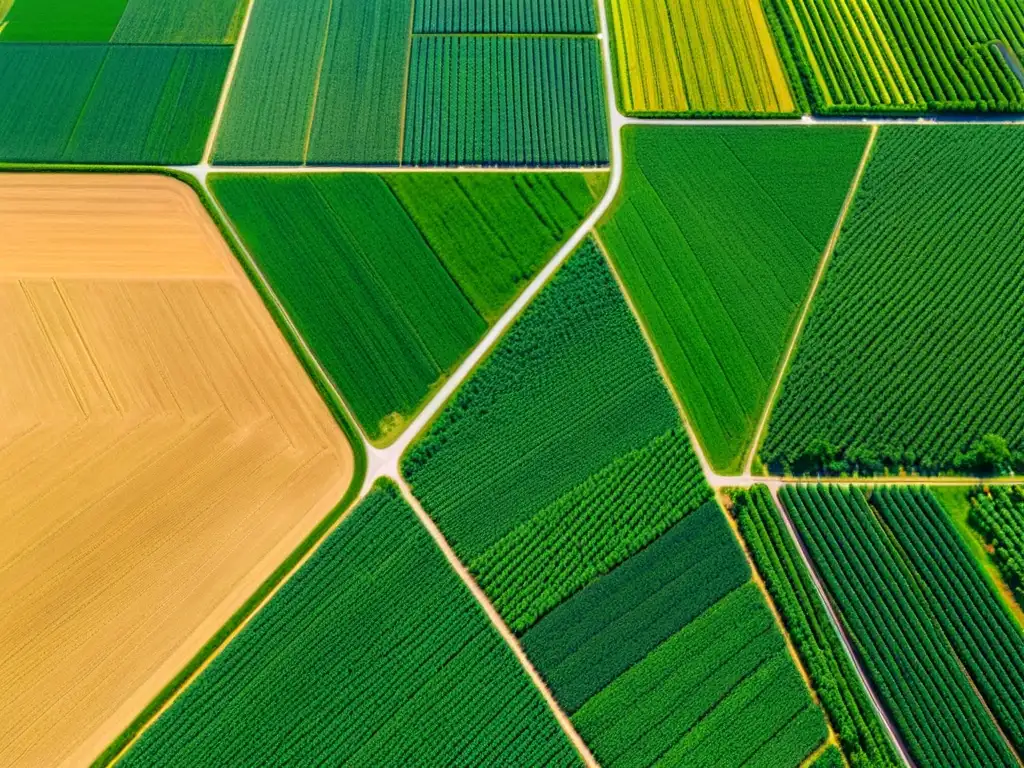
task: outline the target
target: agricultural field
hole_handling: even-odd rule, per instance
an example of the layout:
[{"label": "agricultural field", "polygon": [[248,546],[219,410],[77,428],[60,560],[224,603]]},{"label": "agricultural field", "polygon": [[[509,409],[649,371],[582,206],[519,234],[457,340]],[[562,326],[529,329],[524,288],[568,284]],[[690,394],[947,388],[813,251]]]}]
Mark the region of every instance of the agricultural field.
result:
[{"label": "agricultural field", "polygon": [[867,495],[860,490],[825,486],[784,487],[781,496],[838,607],[869,674],[915,762],[925,764],[954,755],[964,764],[1015,765],[1021,746],[1022,703],[1024,699],[1024,635],[986,580],[940,503],[927,490],[875,488]]},{"label": "agricultural field", "polygon": [[413,39],[403,160],[408,165],[435,165],[600,166],[608,163],[607,115],[598,43],[593,39],[577,37],[514,37],[484,36],[424,36]]},{"label": "agricultural field", "polygon": [[800,87],[791,64],[787,67],[788,51],[779,49],[759,0],[614,0],[610,3],[617,78],[622,110],[629,115],[742,116],[798,114],[802,92],[793,90],[790,80]]},{"label": "agricultural field", "polygon": [[1010,588],[1019,608],[1024,610],[1024,489],[1018,486],[1012,488],[992,487],[986,491],[976,490],[971,493],[968,519],[972,528],[979,532],[991,549],[992,556],[1006,584]]},{"label": "agricultural field", "polygon": [[0,765],[88,764],[118,735],[340,502],[353,478],[354,452],[191,188],[165,176],[89,174],[2,174],[0,183],[0,303],[5,327],[0,340],[0,522],[5,532],[0,548],[0,675]]},{"label": "agricultural field", "polygon": [[651,338],[713,467],[726,473],[740,470],[766,402],[783,353],[869,138],[866,129],[792,127],[688,128],[628,126],[623,137],[627,160],[621,197],[599,226],[600,236]]},{"label": "agricultural field", "polygon": [[827,114],[874,113],[916,113],[942,111],[1020,112],[1024,107],[1024,71],[1020,63],[1024,53],[1024,9],[1019,2],[1002,0],[859,0],[855,3],[820,3],[809,0],[763,0],[770,13],[778,18],[777,32],[793,50],[798,69],[816,112]]},{"label": "agricultural field", "polygon": [[531,34],[593,34],[598,32],[594,0],[489,0],[415,0],[415,34],[463,34],[482,33]]},{"label": "agricultural field", "polygon": [[231,47],[191,45],[105,45],[0,43],[0,80],[11,85],[0,105],[0,162],[151,163],[182,165],[200,161],[231,54]]},{"label": "agricultural field", "polygon": [[382,176],[367,174],[239,174],[211,176],[211,189],[309,345],[372,440],[386,441],[393,436],[485,331],[490,321],[499,314],[594,205],[594,193],[582,173],[559,175],[491,175],[470,178],[458,175]]},{"label": "agricultural field", "polygon": [[864,690],[818,595],[811,577],[767,488],[761,485],[748,490],[731,491],[733,513],[765,584],[803,660],[848,762],[852,765],[897,766],[901,763]]},{"label": "agricultural field", "polygon": [[358,766],[455,764],[577,766],[580,760],[536,690],[392,484],[379,484],[234,640],[127,753],[120,766],[179,766],[195,768],[242,764],[311,765],[325,763]]},{"label": "agricultural field", "polygon": [[874,153],[821,286],[770,421],[759,455],[769,467],[797,472],[876,473],[901,468],[922,472],[1001,473],[1024,465],[1024,391],[1017,385],[1024,360],[1024,311],[1018,288],[1024,277],[1024,220],[1020,215],[1024,178],[1016,170],[1024,164],[1024,132],[1015,126],[886,126],[881,128]]}]

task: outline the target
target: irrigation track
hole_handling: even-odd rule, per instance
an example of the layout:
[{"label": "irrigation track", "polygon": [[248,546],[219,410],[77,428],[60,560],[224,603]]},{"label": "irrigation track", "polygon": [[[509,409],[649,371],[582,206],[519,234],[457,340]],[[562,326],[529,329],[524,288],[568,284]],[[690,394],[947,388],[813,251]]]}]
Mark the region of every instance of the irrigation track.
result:
[{"label": "irrigation track", "polygon": [[744,465],[744,473],[750,473],[766,426],[794,352],[807,320],[815,296],[832,257],[842,229],[855,198],[875,144],[878,133],[878,127],[873,125],[868,138],[863,153],[829,239],[824,250],[806,297],[800,314],[794,327],[782,359],[777,368],[777,373],[751,443]]},{"label": "irrigation track", "polygon": [[778,495],[778,488],[771,488],[771,496],[789,534],[795,544],[805,567],[808,571],[820,599],[826,610],[828,617],[842,644],[846,654],[852,663],[858,677],[891,741],[896,748],[901,758],[907,766],[914,766],[907,748],[878,697],[873,685],[867,676],[828,594],[825,589],[809,555]]}]

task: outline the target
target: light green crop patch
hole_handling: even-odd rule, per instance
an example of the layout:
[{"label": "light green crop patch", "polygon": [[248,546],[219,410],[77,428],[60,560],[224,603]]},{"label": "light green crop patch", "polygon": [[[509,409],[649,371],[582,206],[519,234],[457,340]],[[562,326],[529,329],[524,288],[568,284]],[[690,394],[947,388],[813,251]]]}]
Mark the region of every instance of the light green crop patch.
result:
[{"label": "light green crop patch", "polygon": [[0,42],[105,42],[109,41],[126,7],[127,0],[16,0],[0,0],[0,18],[5,19],[0,24]]}]

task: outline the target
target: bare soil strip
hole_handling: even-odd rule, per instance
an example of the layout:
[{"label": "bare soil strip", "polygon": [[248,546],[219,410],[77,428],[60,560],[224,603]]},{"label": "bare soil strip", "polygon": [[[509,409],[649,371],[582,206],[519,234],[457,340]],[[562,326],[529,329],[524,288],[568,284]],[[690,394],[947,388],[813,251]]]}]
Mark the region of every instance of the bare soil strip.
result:
[{"label": "bare soil strip", "polygon": [[85,765],[112,741],[343,496],[354,474],[352,449],[194,194],[186,185],[163,176],[14,174],[0,177],[0,307],[6,322],[0,334],[0,413],[18,415],[0,424],[0,664],[0,765]]}]

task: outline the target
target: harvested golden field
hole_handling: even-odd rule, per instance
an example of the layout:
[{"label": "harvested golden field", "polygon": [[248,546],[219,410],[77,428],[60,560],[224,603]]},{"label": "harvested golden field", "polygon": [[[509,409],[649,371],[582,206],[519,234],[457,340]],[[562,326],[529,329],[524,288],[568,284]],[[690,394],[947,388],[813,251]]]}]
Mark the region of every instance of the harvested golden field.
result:
[{"label": "harvested golden field", "polygon": [[792,113],[796,106],[760,0],[614,0],[611,4],[618,76],[624,111],[631,114],[755,114]]},{"label": "harvested golden field", "polygon": [[86,764],[115,737],[341,498],[353,476],[353,454],[337,425],[195,195],[186,185],[166,177],[126,175],[0,174],[0,464],[0,765]]}]

